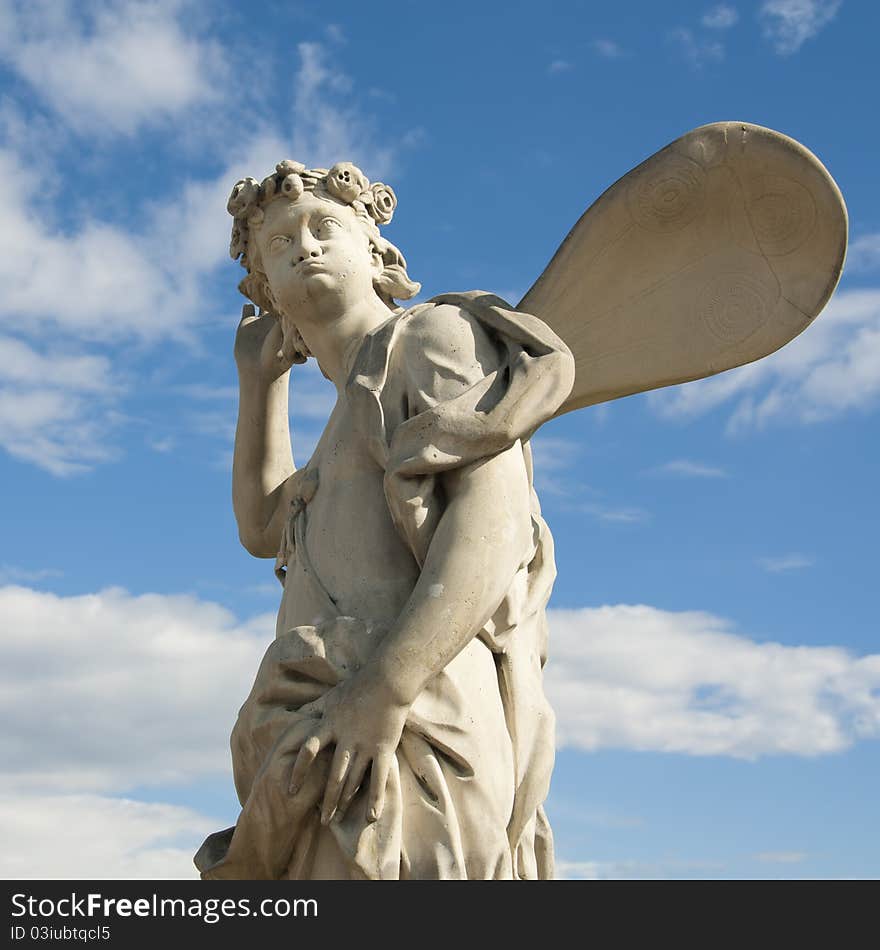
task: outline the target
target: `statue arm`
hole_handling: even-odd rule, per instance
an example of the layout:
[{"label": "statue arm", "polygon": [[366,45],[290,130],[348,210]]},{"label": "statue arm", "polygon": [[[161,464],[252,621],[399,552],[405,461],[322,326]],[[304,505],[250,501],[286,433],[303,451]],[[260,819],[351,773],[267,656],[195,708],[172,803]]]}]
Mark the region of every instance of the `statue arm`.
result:
[{"label": "statue arm", "polygon": [[518,441],[508,450],[445,474],[443,481],[447,504],[433,535],[419,579],[396,624],[382,642],[364,675],[376,677],[399,703],[410,705],[429,681],[465,647],[497,610],[531,543],[530,492],[522,449]]},{"label": "statue arm", "polygon": [[260,317],[246,316],[242,319],[236,339],[235,355],[239,373],[239,409],[234,448],[232,485],[233,505],[241,543],[255,557],[274,557],[277,553],[293,487],[294,466],[290,437],[288,410],[289,366],[280,361],[280,329],[274,317],[265,315]]},{"label": "statue arm", "polygon": [[376,820],[383,812],[386,783],[411,704],[429,681],[463,650],[498,608],[531,543],[530,494],[522,449],[518,441],[508,450],[446,474],[447,505],[434,532],[418,582],[397,621],[368,663],[321,698],[321,719],[315,720],[312,734],[302,743],[291,773],[289,791],[297,796],[320,749],[335,744],[321,810],[323,823],[328,823],[337,811],[344,813],[370,768],[367,820]]}]

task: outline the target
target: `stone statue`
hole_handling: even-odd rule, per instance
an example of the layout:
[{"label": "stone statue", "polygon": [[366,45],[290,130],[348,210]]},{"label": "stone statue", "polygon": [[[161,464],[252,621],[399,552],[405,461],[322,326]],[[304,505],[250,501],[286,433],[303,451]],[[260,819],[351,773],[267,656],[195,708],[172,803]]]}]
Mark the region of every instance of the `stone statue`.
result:
[{"label": "stone statue", "polygon": [[[517,308],[486,292],[447,294],[404,310],[395,304],[418,293],[400,252],[379,233],[396,209],[396,194],[346,161],[324,170],[285,160],[263,181],[237,182],[227,207],[234,218],[231,252],[248,270],[239,287],[260,311],[246,305],[234,344],[241,389],[233,472],[233,501],[242,544],[256,557],[274,558],[283,590],[275,641],[269,646],[232,734],[233,764],[242,812],[235,827],[209,837],[195,858],[204,879],[552,878],[552,835],[543,809],[554,759],[554,719],[541,687],[547,644],[545,612],[555,573],[552,542],[533,488],[529,439],[542,423],[560,412],[721,371],[770,353],[803,329],[827,302],[841,270],[846,234],[845,209],[833,181],[810,152],[780,134],[740,123],[720,123],[686,134],[610,188],[579,222]],[[337,402],[308,465],[293,465],[288,420],[290,366],[311,356],[337,388]]]}]

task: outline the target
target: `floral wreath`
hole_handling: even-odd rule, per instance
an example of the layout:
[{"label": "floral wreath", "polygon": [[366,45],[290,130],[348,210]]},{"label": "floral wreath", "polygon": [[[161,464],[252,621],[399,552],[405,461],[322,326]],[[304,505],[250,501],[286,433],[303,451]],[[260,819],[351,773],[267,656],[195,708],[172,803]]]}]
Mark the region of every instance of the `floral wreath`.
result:
[{"label": "floral wreath", "polygon": [[302,164],[288,159],[276,164],[276,170],[259,183],[253,178],[240,179],[233,188],[226,208],[234,218],[229,254],[250,271],[248,256],[248,245],[251,229],[259,225],[263,218],[262,206],[274,198],[283,196],[294,202],[306,191],[349,205],[362,220],[378,235],[378,225],[384,225],[390,222],[397,204],[397,198],[392,188],[380,182],[371,184],[361,170],[351,162],[339,162],[329,169],[308,169]]}]

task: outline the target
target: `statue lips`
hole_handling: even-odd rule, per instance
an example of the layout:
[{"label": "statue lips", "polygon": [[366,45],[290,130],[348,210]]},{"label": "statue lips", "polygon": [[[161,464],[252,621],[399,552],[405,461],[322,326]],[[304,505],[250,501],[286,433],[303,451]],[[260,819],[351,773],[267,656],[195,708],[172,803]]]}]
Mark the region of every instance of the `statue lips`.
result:
[{"label": "statue lips", "polygon": [[297,263],[294,268],[296,273],[305,276],[309,275],[326,268],[325,264],[319,259],[307,259]]}]

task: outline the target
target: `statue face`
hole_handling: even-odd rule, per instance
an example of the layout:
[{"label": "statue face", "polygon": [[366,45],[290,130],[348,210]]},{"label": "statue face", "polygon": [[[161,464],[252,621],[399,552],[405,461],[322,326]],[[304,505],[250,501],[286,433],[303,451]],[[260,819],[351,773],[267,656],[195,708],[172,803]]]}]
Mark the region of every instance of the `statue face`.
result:
[{"label": "statue face", "polygon": [[265,218],[256,235],[263,267],[281,314],[291,314],[311,303],[336,299],[341,308],[374,293],[372,280],[382,269],[381,259],[371,253],[368,236],[351,208],[306,193],[294,202],[281,198],[271,202],[265,210]]}]

